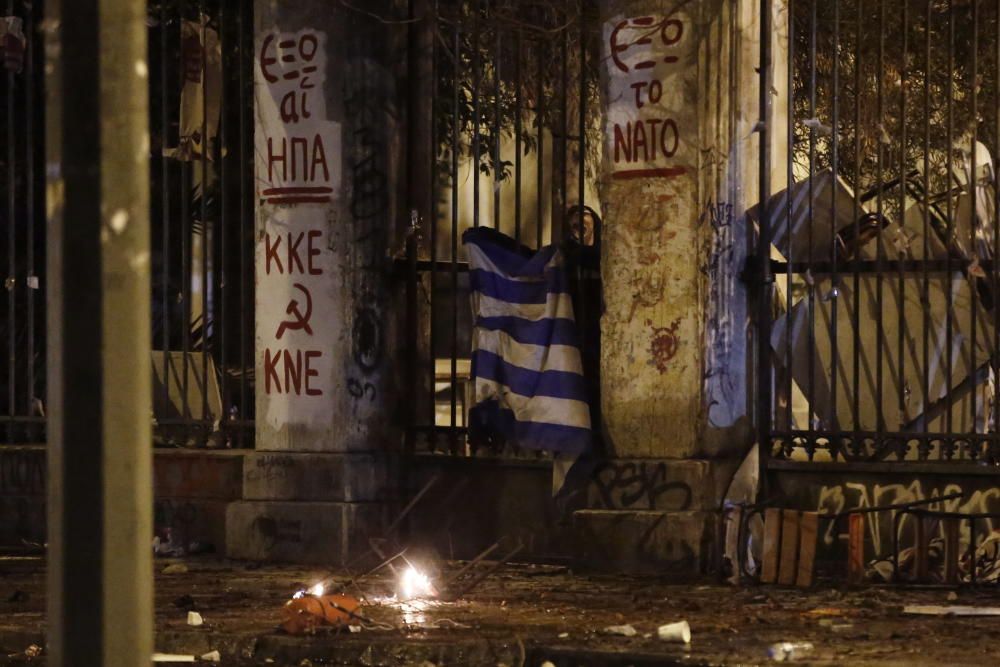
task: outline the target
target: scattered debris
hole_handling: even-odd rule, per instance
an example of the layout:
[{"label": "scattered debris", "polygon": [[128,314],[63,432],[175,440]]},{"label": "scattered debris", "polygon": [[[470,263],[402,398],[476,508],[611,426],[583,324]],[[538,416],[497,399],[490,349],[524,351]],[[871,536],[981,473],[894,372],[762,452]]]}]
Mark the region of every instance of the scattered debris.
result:
[{"label": "scattered debris", "polygon": [[954,591],[950,591],[952,592],[949,592],[946,599],[950,602],[953,602],[958,600],[958,594]]},{"label": "scattered debris", "polygon": [[803,612],[802,615],[808,617],[826,618],[833,617],[841,617],[845,615],[845,610],[838,608],[824,607],[822,608],[816,608]]},{"label": "scattered debris", "polygon": [[152,659],[153,663],[162,662],[168,663],[185,662],[195,662],[195,655],[178,654],[154,653]]},{"label": "scattered debris", "polygon": [[1000,607],[980,607],[964,605],[906,605],[903,610],[903,614],[918,615],[947,616],[1000,616]]},{"label": "scattered debris", "polygon": [[162,571],[163,574],[181,574],[186,573],[189,571],[187,566],[182,563],[172,563],[174,564],[167,565]]},{"label": "scattered debris", "polygon": [[29,658],[37,657],[41,655],[44,649],[40,646],[35,644],[30,644],[24,652],[24,655]]},{"label": "scattered debris", "polygon": [[809,642],[780,642],[770,646],[768,650],[768,657],[775,661],[786,661],[795,660],[804,656],[810,653],[814,650],[814,645]]},{"label": "scattered debris", "polygon": [[570,634],[567,632],[563,632],[558,635],[558,638],[563,639],[569,638]]},{"label": "scattered debris", "polygon": [[221,654],[217,649],[199,656],[201,661],[214,662],[221,662]]},{"label": "scattered debris", "polygon": [[196,611],[188,611],[187,616],[187,624],[191,626],[200,626],[204,624],[204,620],[200,613]]},{"label": "scattered debris", "polygon": [[632,625],[627,624],[625,625],[609,626],[603,629],[603,633],[606,634],[630,637],[635,637],[638,633]]},{"label": "scattered debris", "polygon": [[691,633],[689,623],[685,620],[677,622],[663,625],[658,628],[657,635],[661,640],[673,642],[681,642],[687,644],[691,643]]},{"label": "scattered debris", "polygon": [[185,555],[185,550],[183,546],[174,542],[172,537],[170,528],[166,528],[164,532],[164,537],[162,538],[158,535],[153,537],[153,551],[155,556],[164,557],[180,557]]},{"label": "scattered debris", "polygon": [[298,635],[313,632],[321,625],[344,626],[352,619],[367,621],[356,613],[361,605],[358,600],[350,596],[337,594],[320,596],[306,595],[289,600],[284,607],[284,619],[281,627],[289,634]]}]

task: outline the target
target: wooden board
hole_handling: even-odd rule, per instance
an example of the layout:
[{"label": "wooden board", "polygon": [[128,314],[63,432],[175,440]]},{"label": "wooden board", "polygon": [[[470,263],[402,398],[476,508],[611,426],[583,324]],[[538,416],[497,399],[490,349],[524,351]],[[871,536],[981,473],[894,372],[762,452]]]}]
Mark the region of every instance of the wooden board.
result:
[{"label": "wooden board", "polygon": [[847,566],[847,578],[849,583],[861,583],[864,579],[864,540],[865,514],[858,513],[848,515],[848,543]]},{"label": "wooden board", "polygon": [[797,559],[799,544],[799,512],[795,510],[784,510],[782,516],[781,550],[780,554],[778,583],[784,585],[793,585],[797,577]]},{"label": "wooden board", "polygon": [[819,516],[817,512],[802,512],[799,522],[799,545],[797,575],[795,585],[801,587],[808,587],[813,585],[815,556],[817,547]]},{"label": "wooden board", "polygon": [[777,579],[782,518],[780,509],[771,508],[764,511],[764,537],[762,555],[762,566],[761,579],[762,583],[775,583]]}]

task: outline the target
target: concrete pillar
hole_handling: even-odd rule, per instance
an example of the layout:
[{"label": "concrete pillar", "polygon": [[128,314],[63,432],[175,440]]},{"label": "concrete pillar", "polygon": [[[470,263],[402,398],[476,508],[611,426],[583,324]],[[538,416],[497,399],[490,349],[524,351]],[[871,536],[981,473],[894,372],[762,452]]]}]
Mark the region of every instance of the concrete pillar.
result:
[{"label": "concrete pillar", "polygon": [[[706,564],[715,530],[715,515],[732,470],[753,442],[748,401],[746,289],[739,280],[751,234],[743,220],[744,209],[756,203],[756,123],[758,119],[759,0],[713,0],[681,1],[608,0],[602,3],[602,85],[605,135],[602,197],[605,219],[602,265],[606,310],[602,320],[602,410],[610,462],[598,472],[590,493],[590,509],[577,514],[586,560],[628,569],[703,568]],[[777,1],[774,38],[775,90],[784,95],[785,12]]]},{"label": "concrete pillar", "polygon": [[153,648],[152,503],[149,229],[149,159],[145,3],[139,0],[65,0],[46,3],[48,278],[49,384],[48,449],[48,661],[54,665],[148,665]]},{"label": "concrete pillar", "polygon": [[228,518],[229,553],[234,556],[338,563],[380,528],[391,486],[386,453],[399,448],[401,419],[394,418],[397,365],[389,361],[401,306],[392,302],[388,260],[401,207],[398,172],[402,162],[402,115],[397,95],[397,63],[405,67],[406,25],[381,23],[372,14],[393,15],[391,2],[371,3],[362,11],[324,2],[279,3],[259,0],[254,5],[254,89],[256,192],[256,451],[245,458],[244,502],[231,505]]}]

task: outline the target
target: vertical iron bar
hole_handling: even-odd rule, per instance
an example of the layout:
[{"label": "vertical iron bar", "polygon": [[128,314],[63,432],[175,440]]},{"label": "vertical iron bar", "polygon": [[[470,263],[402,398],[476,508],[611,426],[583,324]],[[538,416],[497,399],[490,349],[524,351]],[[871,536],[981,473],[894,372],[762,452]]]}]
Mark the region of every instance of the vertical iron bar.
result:
[{"label": "vertical iron bar", "polygon": [[494,142],[493,175],[493,222],[494,229],[500,230],[501,180],[503,173],[501,165],[501,96],[500,73],[502,62],[502,44],[500,30],[494,25],[496,33],[496,43],[495,47],[493,79],[494,87],[494,112],[492,136]]},{"label": "vertical iron bar", "polygon": [[[971,134],[970,174],[967,185],[970,201],[970,251],[973,263],[980,259],[977,238],[978,222],[977,218],[978,202],[977,193],[978,181],[976,156],[978,139],[978,57],[978,0],[971,2],[972,21],[971,86]],[[970,295],[970,355],[971,359],[970,376],[975,377],[979,366],[977,356],[977,311],[979,307],[979,295],[978,290],[979,278],[970,271],[967,278]],[[967,444],[967,452],[970,458],[976,459],[978,444],[974,437],[978,434],[977,394],[979,387],[978,382],[973,382],[971,389],[971,436]]]},{"label": "vertical iron bar", "polygon": [[26,320],[27,331],[26,342],[26,416],[33,417],[35,391],[35,294],[37,283],[35,272],[35,171],[34,151],[36,144],[34,126],[34,101],[35,89],[34,54],[35,46],[34,5],[30,4],[26,7],[25,18],[25,33],[27,40],[25,71],[25,211],[27,236],[26,243],[26,271],[25,284],[27,305]]},{"label": "vertical iron bar", "polygon": [[[902,38],[900,84],[900,138],[899,179],[899,199],[897,215],[900,225],[904,224],[906,197],[907,125],[908,45],[908,1],[904,1],[901,14]],[[906,390],[904,335],[906,331],[905,307],[906,301],[905,273],[900,262],[898,274],[897,326],[898,332],[897,349],[898,377],[898,413],[900,422],[908,420],[906,401]],[[902,461],[905,457],[907,445],[905,440],[901,440],[896,457]],[[898,259],[909,259],[908,254],[899,253]]]},{"label": "vertical iron bar", "polygon": [[[784,364],[786,380],[786,429],[789,433],[785,436],[791,443],[794,417],[793,411],[794,367],[791,328],[793,297],[793,264],[795,257],[793,240],[794,232],[792,227],[793,215],[793,199],[790,195],[785,198],[785,233],[787,250],[785,279],[786,295],[786,333],[785,337]],[[795,117],[794,101],[795,97],[795,77],[794,73],[795,61],[795,0],[789,0],[788,27],[789,32],[787,74],[788,80],[787,109],[788,121],[786,125],[787,139],[786,174],[788,193],[794,182],[793,159]]]},{"label": "vertical iron bar", "polygon": [[536,182],[536,249],[541,248],[543,243],[544,189],[544,127],[545,107],[544,68],[546,49],[546,42],[539,38],[538,45],[537,87],[536,98],[537,145],[536,160],[537,167]]},{"label": "vertical iron bar", "polygon": [[238,226],[240,281],[239,291],[240,313],[239,342],[240,370],[238,447],[245,447],[249,413],[247,395],[248,368],[247,357],[247,345],[248,331],[253,325],[253,319],[248,323],[247,277],[248,242],[247,227],[253,223],[248,220],[248,203],[247,146],[248,138],[247,127],[247,112],[248,104],[244,103],[248,92],[246,76],[247,72],[247,35],[246,17],[249,0],[241,0],[240,4],[238,29],[239,57],[238,75],[239,85],[238,105],[239,109],[239,165],[240,217]]},{"label": "vertical iron bar", "polygon": [[579,32],[580,48],[579,55],[580,59],[579,88],[578,148],[579,152],[578,173],[578,202],[580,213],[580,233],[582,242],[584,229],[583,212],[585,204],[586,134],[587,84],[586,77],[587,55],[586,20],[586,0],[580,0],[579,20],[580,24]]},{"label": "vertical iron bar", "polygon": [[565,234],[565,217],[568,201],[568,165],[569,145],[568,130],[569,132],[568,113],[568,28],[564,27],[562,31],[561,50],[561,134],[562,140],[561,153],[560,200],[556,219],[560,225],[560,240]]},{"label": "vertical iron bar", "polygon": [[759,265],[759,300],[757,304],[757,385],[758,389],[757,416],[760,467],[758,493],[759,498],[768,498],[769,484],[767,473],[767,463],[770,453],[771,437],[772,381],[770,343],[771,333],[771,307],[770,240],[770,213],[769,209],[771,156],[770,149],[771,127],[771,4],[770,0],[760,0],[760,31],[759,142],[759,197],[761,212],[756,251]]},{"label": "vertical iron bar", "polygon": [[[944,457],[950,460],[954,454],[954,443],[951,437],[953,430],[953,400],[952,391],[953,363],[952,347],[954,338],[952,317],[954,277],[952,270],[952,249],[955,245],[955,232],[953,220],[954,210],[951,189],[953,174],[953,130],[954,126],[953,91],[953,76],[949,76],[947,88],[947,169],[946,173],[947,243],[948,249],[947,256],[946,323],[946,371],[945,390],[947,397],[946,430],[948,438]],[[948,0],[948,31],[947,72],[954,72],[954,6],[952,0]]]},{"label": "vertical iron bar", "polygon": [[227,25],[224,1],[219,4],[219,36],[223,70],[220,90],[218,139],[219,149],[215,153],[220,168],[218,196],[220,208],[219,239],[220,254],[219,252],[220,265],[217,272],[220,318],[215,324],[218,333],[220,345],[219,359],[216,368],[220,382],[222,395],[220,421],[221,436],[226,444],[230,442],[229,405],[229,382],[227,348],[227,338],[229,334],[227,282],[227,236],[229,189],[227,149],[229,144],[227,132],[226,116],[228,111],[226,91],[230,73],[226,67],[226,41]]},{"label": "vertical iron bar", "polygon": [[[431,160],[429,186],[431,194],[431,205],[429,219],[430,268],[429,293],[429,321],[430,381],[431,394],[430,407],[431,411],[428,444],[431,451],[435,450],[437,418],[436,411],[436,367],[437,355],[435,342],[437,331],[435,313],[437,279],[438,209],[438,159],[439,155],[438,134],[438,94],[439,90],[438,71],[438,58],[439,52],[437,39],[432,39],[431,68],[432,93],[431,98],[430,156]],[[436,0],[433,4],[432,31],[436,35],[440,27],[438,16],[438,5]]]},{"label": "vertical iron bar", "polygon": [[[839,178],[838,145],[839,129],[839,79],[840,57],[840,0],[833,0],[833,40],[831,112],[831,169],[833,180],[833,187],[831,193],[831,220],[837,222],[837,191],[836,184]],[[831,258],[832,270],[831,289],[832,293],[830,334],[831,344],[831,422],[832,430],[839,431],[837,379],[840,368],[839,358],[838,317],[841,298],[837,240],[838,227],[834,223],[831,227]],[[829,443],[831,456],[836,460],[840,447],[840,436],[834,436]]]},{"label": "vertical iron bar", "polygon": [[[863,23],[862,0],[856,0],[856,16],[854,74],[854,199],[853,203],[854,239],[860,239],[861,204],[860,200],[861,180],[860,157],[860,133],[861,123],[860,118],[862,77],[861,73],[862,61],[862,27]],[[860,311],[861,291],[860,268],[861,255],[859,247],[853,253],[852,271],[853,277],[853,351],[852,383],[853,387],[852,416],[853,423],[852,444],[853,453],[857,456],[862,450],[860,408],[861,385],[860,366],[861,339],[860,334]]]},{"label": "vertical iron bar", "polygon": [[472,98],[473,104],[473,161],[472,174],[474,190],[473,203],[473,227],[479,227],[480,203],[480,85],[481,73],[479,16],[480,12],[480,0],[475,0],[473,8],[474,13],[473,20],[473,34],[472,38],[473,60],[472,66],[473,84]]},{"label": "vertical iron bar", "polygon": [[[876,247],[876,302],[877,324],[876,355],[876,411],[877,451],[883,446],[886,427],[884,411],[884,358],[885,330],[883,321],[884,311],[883,279],[884,243],[882,226],[880,221],[877,226]],[[875,182],[878,187],[876,198],[876,205],[879,222],[884,214],[883,190],[883,179],[885,147],[881,134],[887,132],[884,124],[885,120],[883,75],[885,63],[885,0],[878,0],[878,30],[879,34],[876,76],[876,110],[880,132],[876,154],[876,175]]]},{"label": "vertical iron bar", "polygon": [[[191,310],[190,302],[191,270],[190,262],[191,248],[191,167],[189,161],[184,160],[180,161],[181,184],[181,261],[182,341],[182,366],[181,393],[183,425],[181,429],[183,436],[183,441],[186,445],[190,418],[190,408],[188,400],[189,380],[190,326]],[[182,90],[185,82],[185,76],[183,23],[186,18],[182,7],[179,11],[180,46],[178,71],[179,81],[178,90]]]},{"label": "vertical iron bar", "polygon": [[514,122],[515,144],[515,220],[514,231],[515,238],[519,243],[521,239],[522,201],[521,183],[522,179],[522,92],[523,81],[522,68],[523,49],[522,38],[522,30],[518,28],[515,39],[515,103]]},{"label": "vertical iron bar", "polygon": [[457,22],[454,31],[454,46],[452,75],[453,79],[452,139],[451,156],[451,206],[451,299],[452,311],[450,387],[450,442],[452,454],[457,454],[457,366],[458,344],[458,313],[457,309],[458,293],[458,242],[459,216],[458,193],[459,188],[458,175],[458,153],[460,149],[460,139],[459,126],[460,122],[459,101],[461,46],[461,30]]},{"label": "vertical iron bar", "polygon": [[[924,261],[922,275],[922,326],[923,356],[922,383],[923,403],[922,408],[924,437],[928,436],[930,429],[928,418],[928,412],[930,405],[930,319],[930,281],[928,268],[926,261],[931,259],[930,230],[930,204],[928,200],[930,192],[930,83],[931,61],[932,0],[927,0],[925,9],[924,78],[923,103],[924,107],[923,166],[923,193],[924,201],[920,203],[923,215],[923,255]],[[928,457],[930,441],[925,439],[923,448],[919,451],[918,458],[923,461]],[[945,244],[946,253],[949,245]]]},{"label": "vertical iron bar", "polygon": [[201,229],[201,265],[200,269],[201,303],[201,426],[199,433],[203,444],[208,437],[211,421],[209,417],[208,396],[209,389],[208,360],[211,350],[208,325],[210,317],[208,279],[208,258],[211,246],[212,226],[209,221],[207,204],[209,183],[208,172],[208,152],[210,148],[208,129],[208,109],[207,105],[208,89],[208,16],[205,9],[205,0],[199,0],[199,23],[201,35],[201,56],[202,112],[201,135],[202,143],[200,161],[201,172],[200,205]]},{"label": "vertical iron bar", "polygon": [[[11,444],[14,440],[16,405],[16,272],[16,179],[17,165],[15,121],[16,106],[15,79],[13,69],[7,69],[7,117],[6,121],[7,163],[7,199],[8,269],[5,287],[7,292],[7,343],[8,347],[7,408],[8,413],[7,430],[7,439]],[[13,0],[7,0],[7,15],[11,17],[14,13]]]},{"label": "vertical iron bar", "polygon": [[161,211],[162,233],[161,270],[162,275],[161,296],[161,317],[162,373],[163,385],[161,395],[161,406],[169,406],[170,364],[170,321],[171,299],[169,286],[170,264],[170,163],[165,150],[169,143],[168,86],[168,17],[165,1],[160,8],[160,90],[161,96],[160,113],[161,135]]},{"label": "vertical iron bar", "polygon": [[[807,403],[808,407],[806,428],[808,435],[806,449],[809,460],[813,459],[815,451],[815,426],[817,413],[815,396],[816,336],[816,294],[817,286],[810,273],[807,283],[807,335],[808,358],[807,379]],[[807,261],[810,266],[814,263],[815,211],[815,181],[816,135],[815,124],[811,124],[809,131],[808,187],[808,207]],[[811,0],[811,8],[809,42],[809,117],[816,119],[816,63],[817,29],[817,0]]]},{"label": "vertical iron bar", "polygon": [[[990,463],[996,464],[997,460],[998,435],[1000,435],[1000,382],[998,362],[1000,355],[1000,304],[998,300],[1000,285],[996,263],[1000,257],[1000,204],[1000,181],[997,177],[997,171],[994,165],[993,169],[994,205],[993,233],[991,257],[993,261],[991,268],[993,309],[993,337],[991,353],[991,366],[993,373],[993,399],[992,404],[993,432],[990,436]],[[996,32],[994,37],[996,50],[994,63],[995,81],[995,91],[1000,89],[1000,0],[997,0],[995,7],[995,18]],[[995,125],[994,136],[1000,141],[1000,95],[994,94],[994,121]]]}]

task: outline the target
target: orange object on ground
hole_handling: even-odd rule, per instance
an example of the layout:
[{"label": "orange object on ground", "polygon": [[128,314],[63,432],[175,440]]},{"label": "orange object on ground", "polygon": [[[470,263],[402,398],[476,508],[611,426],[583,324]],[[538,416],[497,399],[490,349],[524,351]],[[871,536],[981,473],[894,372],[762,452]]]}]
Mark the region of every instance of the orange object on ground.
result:
[{"label": "orange object on ground", "polygon": [[360,607],[360,602],[355,598],[345,595],[332,595],[318,596],[307,595],[290,600],[284,607],[284,619],[281,627],[290,634],[297,635],[313,632],[319,627],[325,625],[348,625]]}]

